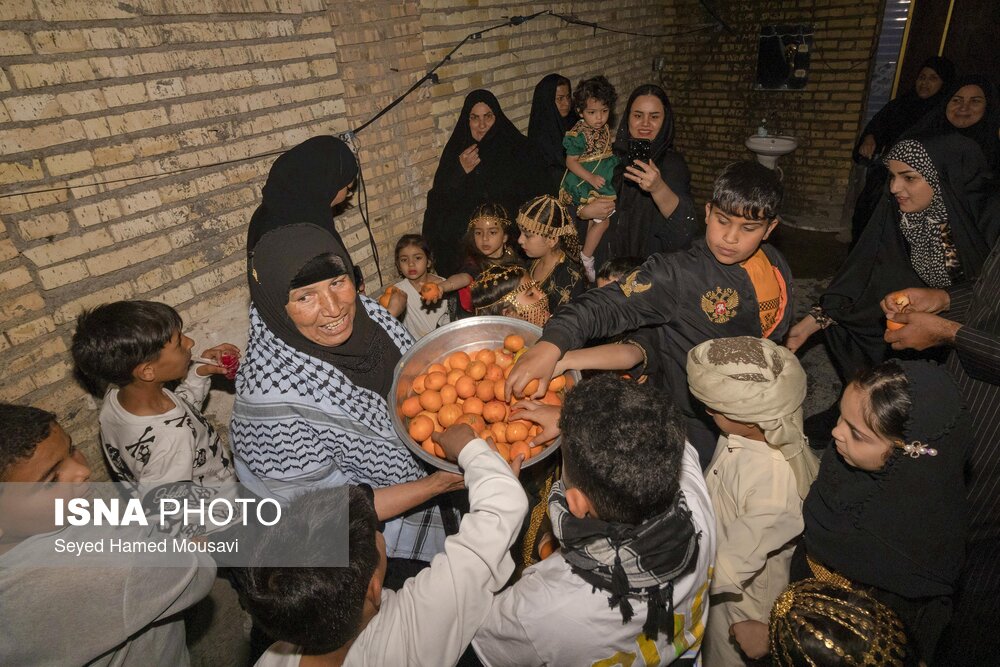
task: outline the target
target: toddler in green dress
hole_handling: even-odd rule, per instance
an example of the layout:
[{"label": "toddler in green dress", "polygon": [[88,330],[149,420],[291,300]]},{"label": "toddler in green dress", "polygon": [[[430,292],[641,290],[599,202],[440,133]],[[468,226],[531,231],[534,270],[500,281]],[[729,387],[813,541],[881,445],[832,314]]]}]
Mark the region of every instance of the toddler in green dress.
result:
[{"label": "toddler in green dress", "polygon": [[[612,151],[612,138],[608,122],[617,97],[615,88],[605,77],[601,75],[582,81],[573,93],[574,103],[581,118],[565,135],[563,142],[567,157],[566,162],[567,170],[560,186],[560,201],[568,206],[580,207],[601,198],[615,200],[616,194],[611,180],[619,160]],[[582,251],[582,256],[589,280],[593,281],[593,254],[607,226],[607,220],[590,220]]]}]

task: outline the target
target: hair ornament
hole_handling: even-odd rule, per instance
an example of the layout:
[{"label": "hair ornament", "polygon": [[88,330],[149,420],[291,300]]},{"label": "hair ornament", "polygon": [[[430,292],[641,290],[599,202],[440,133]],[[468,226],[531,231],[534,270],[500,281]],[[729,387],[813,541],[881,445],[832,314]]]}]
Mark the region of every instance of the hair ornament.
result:
[{"label": "hair ornament", "polygon": [[923,455],[937,456],[938,450],[927,445],[919,441],[915,440],[908,443],[900,440],[896,442],[897,446],[901,447],[907,455],[914,459],[916,459]]}]

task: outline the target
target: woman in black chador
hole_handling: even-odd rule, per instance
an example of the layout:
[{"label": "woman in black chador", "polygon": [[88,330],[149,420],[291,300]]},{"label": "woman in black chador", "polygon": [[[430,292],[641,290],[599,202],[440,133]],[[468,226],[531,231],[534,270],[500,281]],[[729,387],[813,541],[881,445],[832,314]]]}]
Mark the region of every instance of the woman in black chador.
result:
[{"label": "woman in black chador", "polygon": [[574,126],[579,119],[572,107],[572,90],[570,80],[557,73],[546,75],[536,86],[533,95],[527,136],[541,156],[547,176],[545,194],[557,195],[561,181],[566,170],[566,154],[562,143],[566,132]]}]

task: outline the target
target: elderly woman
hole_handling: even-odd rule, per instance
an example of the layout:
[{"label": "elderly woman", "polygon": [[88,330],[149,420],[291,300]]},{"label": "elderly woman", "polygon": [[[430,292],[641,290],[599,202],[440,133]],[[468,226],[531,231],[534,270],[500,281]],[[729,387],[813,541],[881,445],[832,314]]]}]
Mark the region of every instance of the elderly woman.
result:
[{"label": "elderly woman", "polygon": [[1000,218],[982,214],[990,173],[982,153],[972,140],[955,134],[901,140],[886,154],[885,163],[889,173],[888,191],[857,243],[811,313],[790,329],[786,345],[795,352],[814,332],[824,329],[827,345],[842,378],[850,378],[860,370],[885,360],[891,350],[883,339],[885,324],[879,302],[892,291],[913,286],[946,288],[974,281],[1000,232]]},{"label": "elderly woman", "polygon": [[[633,90],[626,106],[625,121],[619,125],[613,148],[620,161],[612,182],[618,195],[617,201],[599,200],[580,207],[575,213],[582,220],[602,220],[609,225],[594,255],[596,266],[602,265],[606,260],[624,256],[638,256],[644,259],[657,252],[669,252],[687,248],[699,229],[690,192],[690,175],[683,156],[673,150],[674,129],[672,113],[668,97],[661,87],[647,83]],[[649,142],[649,160],[630,160],[630,147],[633,140]]]},{"label": "elderly woman", "polygon": [[428,561],[443,548],[445,533],[439,508],[425,504],[439,494],[462,487],[461,476],[439,472],[429,475],[396,435],[391,421],[388,397],[395,365],[414,341],[401,325],[373,301],[356,293],[350,256],[329,231],[310,224],[285,225],[262,236],[249,259],[251,305],[249,342],[236,382],[237,394],[231,425],[231,437],[240,481],[257,493],[285,498],[300,489],[363,483],[375,489],[376,512],[386,522],[384,533],[391,570],[396,559]]},{"label": "elderly woman", "polygon": [[545,175],[540,158],[534,148],[504,114],[495,96],[487,90],[475,90],[467,96],[454,131],[444,148],[427,201],[422,233],[432,250],[438,272],[443,276],[457,273],[463,260],[461,240],[474,213],[482,204],[500,204],[508,212],[517,211],[524,202],[546,190]]}]

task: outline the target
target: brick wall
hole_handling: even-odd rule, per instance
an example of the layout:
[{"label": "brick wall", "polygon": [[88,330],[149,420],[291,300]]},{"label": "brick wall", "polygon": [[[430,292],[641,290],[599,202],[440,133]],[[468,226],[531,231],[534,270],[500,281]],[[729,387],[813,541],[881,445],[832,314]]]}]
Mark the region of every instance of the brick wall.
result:
[{"label": "brick wall", "polygon": [[[665,41],[661,47],[666,58],[664,84],[670,95],[676,117],[678,149],[684,153],[692,173],[695,195],[700,203],[710,193],[712,180],[723,165],[732,160],[753,158],[743,144],[766,114],[774,117],[779,133],[798,137],[800,145],[794,153],[779,158],[786,185],[785,215],[794,225],[831,231],[838,228],[851,168],[851,153],[863,111],[869,66],[869,53],[877,39],[881,1],[819,0],[807,3],[793,3],[776,0],[718,0],[711,3],[717,13],[735,32],[703,33]],[[815,31],[808,85],[803,91],[756,91],[751,88],[756,76],[757,36],[761,24],[810,23]],[[672,0],[666,10],[668,25],[683,26],[702,9],[695,0]]]},{"label": "brick wall", "polygon": [[[5,4],[0,25],[0,362],[0,400],[24,402],[53,410],[96,462],[96,403],[77,385],[67,350],[79,310],[120,298],[147,298],[171,303],[191,322],[218,317],[246,299],[243,274],[245,229],[272,158],[240,159],[286,148],[318,133],[338,133],[359,125],[409,85],[469,31],[548,8],[628,30],[662,30],[664,4],[639,0],[544,3],[445,0],[344,2],[339,0],[168,0],[122,3],[23,0]],[[391,250],[399,234],[419,229],[427,189],[465,93],[479,85],[494,90],[513,122],[525,130],[533,86],[542,75],[557,70],[573,79],[603,71],[615,82],[622,97],[648,77],[651,57],[661,49],[660,41],[603,33],[544,17],[520,26],[498,30],[466,45],[440,72],[441,83],[426,86],[358,136],[367,179],[371,218],[386,280],[393,279]],[[338,226],[375,290],[379,282],[358,211],[338,219]]]}]

